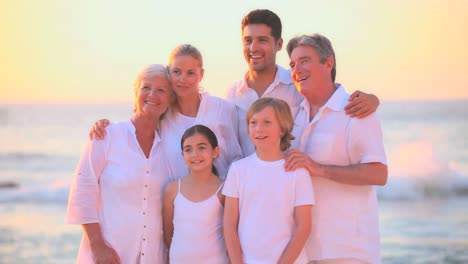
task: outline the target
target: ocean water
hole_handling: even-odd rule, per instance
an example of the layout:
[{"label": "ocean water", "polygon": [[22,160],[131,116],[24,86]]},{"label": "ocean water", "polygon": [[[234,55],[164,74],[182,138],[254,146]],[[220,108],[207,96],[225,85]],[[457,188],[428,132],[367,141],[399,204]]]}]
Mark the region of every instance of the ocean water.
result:
[{"label": "ocean water", "polygon": [[[384,263],[468,263],[468,101],[391,101],[382,103],[379,113],[384,131],[384,139],[389,165],[389,180],[386,186],[378,188],[380,208],[381,250]],[[115,121],[127,119],[130,115],[132,107],[126,104],[78,105],[18,105],[0,105],[0,263],[74,263],[81,237],[81,227],[64,223],[68,192],[72,174],[87,140],[89,128],[95,120],[105,117]]]}]

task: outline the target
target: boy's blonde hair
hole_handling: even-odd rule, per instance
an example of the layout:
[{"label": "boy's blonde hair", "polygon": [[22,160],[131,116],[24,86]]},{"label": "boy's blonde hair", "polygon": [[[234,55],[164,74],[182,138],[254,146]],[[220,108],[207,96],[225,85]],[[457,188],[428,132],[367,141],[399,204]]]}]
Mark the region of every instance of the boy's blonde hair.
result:
[{"label": "boy's blonde hair", "polygon": [[265,97],[257,100],[251,105],[247,112],[247,128],[253,115],[261,111],[267,107],[271,107],[273,110],[279,123],[279,125],[283,135],[282,135],[280,143],[280,147],[281,151],[286,151],[291,145],[291,140],[294,140],[294,136],[291,133],[293,129],[294,123],[290,108],[288,104],[283,100],[269,97]]}]

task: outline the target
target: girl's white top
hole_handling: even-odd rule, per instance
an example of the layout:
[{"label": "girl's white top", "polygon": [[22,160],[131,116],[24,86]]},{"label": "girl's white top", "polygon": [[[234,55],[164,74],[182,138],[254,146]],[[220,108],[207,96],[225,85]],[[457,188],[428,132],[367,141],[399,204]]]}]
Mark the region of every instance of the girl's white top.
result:
[{"label": "girl's white top", "polygon": [[225,179],[229,167],[232,162],[239,159],[243,156],[238,137],[237,111],[234,105],[218,97],[212,96],[207,93],[201,93],[201,101],[197,116],[194,118],[188,117],[176,112],[169,112],[163,121],[162,128],[163,149],[169,163],[170,174],[172,179],[176,179],[188,175],[189,172],[182,155],[181,144],[181,138],[186,129],[198,124],[204,125],[208,127],[214,132],[217,137],[220,152],[219,156],[214,163],[219,173],[220,179]]},{"label": "girl's white top", "polygon": [[[225,196],[239,198],[239,213],[238,234],[245,263],[277,263],[282,253],[293,236],[295,227],[294,210],[296,206],[314,204],[314,193],[311,179],[308,172],[302,168],[288,173],[284,169],[284,160],[269,162],[259,159],[256,152],[244,159],[234,162],[229,171],[223,190]],[[295,262],[300,264],[309,262],[304,249]]]},{"label": "girl's white top", "polygon": [[[104,140],[93,140],[89,142],[83,153],[76,169],[70,191],[67,214],[67,223],[78,224],[99,223],[103,236],[107,242],[117,253],[122,263],[165,263],[165,249],[163,241],[162,220],[161,214],[163,189],[169,180],[167,167],[162,159],[160,137],[156,134],[149,157],[146,158],[136,138],[134,125],[130,120],[112,124],[107,127],[107,135]],[[84,233],[78,255],[77,263],[94,263],[88,239]]]},{"label": "girl's white top", "polygon": [[200,263],[209,264],[218,264],[229,263],[223,237],[223,207],[219,201],[218,194],[222,186],[222,183],[217,191],[209,198],[203,201],[197,202],[193,202],[185,197],[180,190],[180,180],[178,180],[179,190],[174,200],[174,218],[173,216],[174,231],[170,251],[170,264]]}]

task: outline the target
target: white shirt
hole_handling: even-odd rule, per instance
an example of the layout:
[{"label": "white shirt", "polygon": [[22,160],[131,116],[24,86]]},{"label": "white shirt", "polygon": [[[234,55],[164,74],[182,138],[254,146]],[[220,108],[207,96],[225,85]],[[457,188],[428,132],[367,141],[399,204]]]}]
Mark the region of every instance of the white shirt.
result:
[{"label": "white shirt", "polygon": [[181,143],[181,138],[186,129],[194,125],[200,124],[208,127],[216,134],[220,151],[219,157],[215,160],[214,164],[218,171],[220,178],[225,179],[229,167],[232,161],[242,158],[242,150],[238,141],[237,113],[234,105],[218,97],[212,96],[207,93],[201,93],[201,102],[196,118],[184,116],[179,113],[168,113],[163,121],[162,128],[162,135],[163,140],[162,144],[164,152],[167,158],[170,171],[171,179],[176,179],[188,175],[189,171],[182,156]]},{"label": "white shirt", "polygon": [[229,101],[236,105],[238,113],[240,142],[245,156],[252,154],[255,150],[254,146],[249,138],[246,123],[246,113],[248,109],[257,99],[265,97],[271,97],[285,100],[291,108],[293,117],[295,116],[300,104],[303,100],[302,96],[296,89],[292,80],[290,71],[278,65],[277,66],[277,71],[274,80],[260,97],[258,95],[254,89],[248,87],[247,80],[248,72],[243,79],[233,84],[228,90],[225,97]]},{"label": "white shirt", "polygon": [[[284,160],[269,162],[260,160],[255,153],[232,164],[223,189],[223,194],[230,197],[239,198],[239,216],[238,233],[243,255],[244,263],[255,264],[263,263],[268,264],[277,262],[293,235],[295,223],[294,216],[294,208],[297,206],[314,204],[314,199],[312,182],[308,173],[304,168],[289,173],[284,170]],[[295,263],[307,263],[307,256],[303,250]]]},{"label": "white shirt", "polygon": [[[162,219],[161,213],[163,188],[169,180],[167,168],[162,158],[160,146],[160,139],[157,133],[148,159],[146,158],[137,141],[133,122],[129,121],[114,123],[107,127],[107,135],[104,140],[91,140],[82,155],[74,174],[69,197],[67,216],[67,222],[73,224],[79,224],[98,223],[102,229],[103,237],[117,253],[123,263],[165,263],[165,250],[163,242]],[[84,233],[78,255],[77,263],[94,263],[89,243]]]},{"label": "white shirt", "polygon": [[[380,263],[380,253],[378,217],[378,208],[376,192],[373,186],[360,186],[344,184],[319,177],[313,178],[315,196],[317,204],[312,208],[312,232],[306,247],[309,256],[314,260],[337,258],[354,258],[374,263]],[[349,96],[341,85],[337,85],[337,89],[327,102],[309,123],[309,102],[304,100],[295,119],[295,127],[292,134],[297,137],[292,146],[306,153],[314,160],[322,164],[344,166],[354,164],[376,162],[386,164],[386,157],[383,144],[381,126],[378,118],[375,113],[363,119],[351,118],[345,114],[344,107],[347,103]]]}]

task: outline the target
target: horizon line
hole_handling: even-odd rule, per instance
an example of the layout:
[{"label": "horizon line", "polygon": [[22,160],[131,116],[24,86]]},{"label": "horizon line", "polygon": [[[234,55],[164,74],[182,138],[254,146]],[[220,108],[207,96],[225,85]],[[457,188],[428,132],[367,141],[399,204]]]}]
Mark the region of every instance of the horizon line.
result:
[{"label": "horizon line", "polygon": [[[58,105],[73,104],[77,105],[80,104],[132,104],[134,100],[101,100],[103,101],[95,100],[80,100],[76,101],[66,100],[57,101],[53,100],[39,100],[35,101],[0,101],[0,104],[5,105],[11,105],[44,104]],[[468,96],[466,97],[458,97],[436,98],[380,98],[380,102],[395,102],[397,101],[402,102],[406,101],[411,102],[419,102],[424,101],[428,102],[445,101],[464,101],[468,100]]]}]

